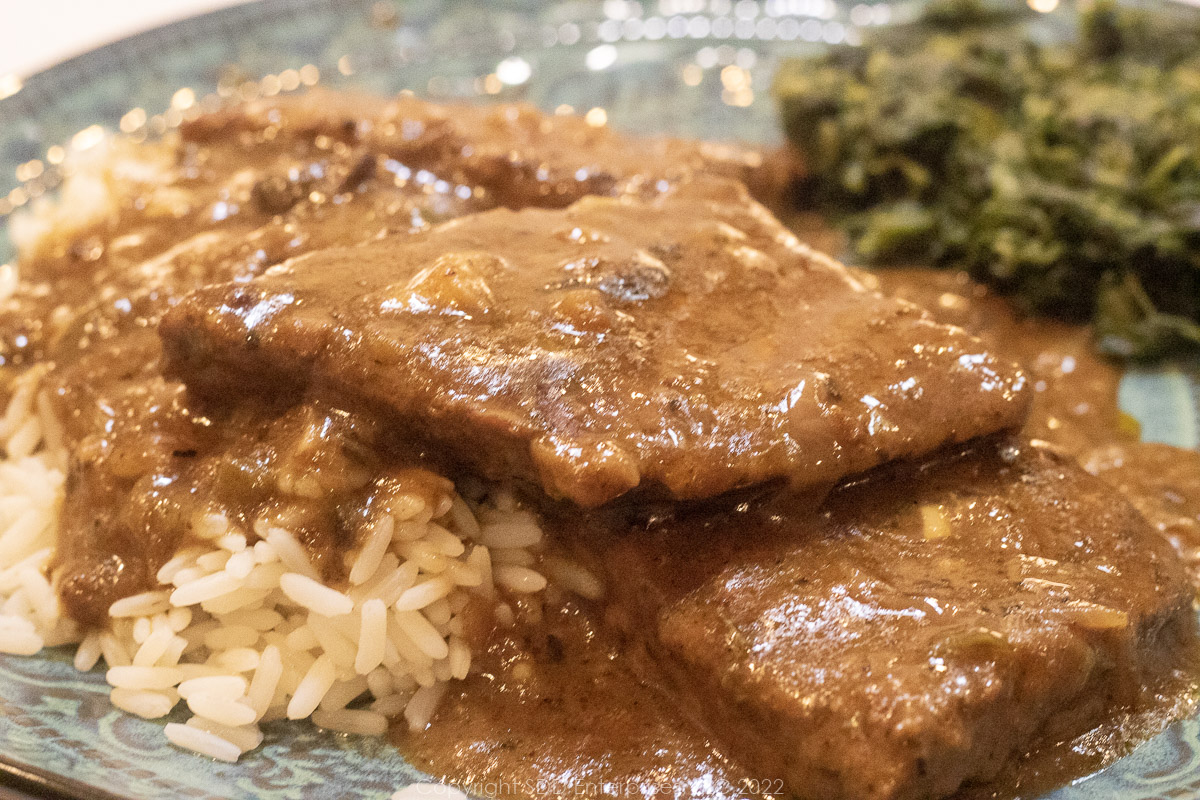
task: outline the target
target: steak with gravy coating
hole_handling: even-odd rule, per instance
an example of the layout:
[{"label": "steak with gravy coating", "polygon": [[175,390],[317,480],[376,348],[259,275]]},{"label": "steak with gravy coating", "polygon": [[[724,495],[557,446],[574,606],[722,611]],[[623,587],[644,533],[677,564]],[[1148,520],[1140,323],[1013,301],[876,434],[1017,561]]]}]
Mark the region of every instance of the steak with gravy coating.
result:
[{"label": "steak with gravy coating", "polygon": [[372,412],[460,466],[494,479],[518,478],[537,483],[550,495],[594,507],[639,487],[681,499],[702,498],[777,478],[802,486],[825,485],[892,459],[921,455],[946,444],[1021,425],[1027,405],[1024,374],[960,329],[936,323],[916,306],[867,290],[840,264],[804,245],[733,181],[699,179],[670,188],[654,199],[586,197],[564,210],[499,210],[463,217],[422,233],[308,254],[248,282],[199,288],[168,312],[162,326],[169,371],[197,393],[222,399],[242,391],[310,393]]}]

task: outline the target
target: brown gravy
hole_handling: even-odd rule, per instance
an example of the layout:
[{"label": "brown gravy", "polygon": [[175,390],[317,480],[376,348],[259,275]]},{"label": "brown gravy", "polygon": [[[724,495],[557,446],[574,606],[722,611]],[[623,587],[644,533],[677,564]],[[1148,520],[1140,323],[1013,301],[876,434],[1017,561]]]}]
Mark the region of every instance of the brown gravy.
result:
[{"label": "brown gravy", "polygon": [[881,288],[925,306],[943,321],[961,325],[987,341],[1002,344],[1031,371],[1034,394],[1033,410],[1024,430],[1029,436],[1049,441],[1076,457],[1088,471],[1104,477],[1139,509],[1148,520],[1170,540],[1192,569],[1194,579],[1200,582],[1200,471],[1200,452],[1157,443],[1140,442],[1138,422],[1120,410],[1116,395],[1121,376],[1119,365],[1094,353],[1088,328],[1042,319],[1021,318],[1004,300],[969,282],[964,275],[918,269],[874,272]]},{"label": "brown gravy", "polygon": [[312,251],[426,229],[437,222],[500,206],[562,206],[584,195],[654,192],[701,169],[743,178],[761,161],[756,153],[680,140],[644,140],[634,148],[626,137],[573,116],[547,117],[529,106],[440,107],[403,95],[388,102],[356,95],[315,92],[201,115],[165,142],[140,147],[117,143],[109,171],[91,176],[93,195],[112,189],[111,204],[84,220],[62,213],[59,228],[22,252],[22,284],[0,306],[0,381],[10,385],[25,368],[38,363],[48,371],[42,384],[72,455],[58,564],[64,571],[62,599],[72,617],[87,624],[103,621],[113,600],[148,589],[155,572],[191,534],[195,516],[213,511],[240,518],[289,517],[327,576],[337,578],[341,563],[330,554],[354,541],[357,525],[339,510],[365,500],[358,486],[331,487],[326,502],[295,501],[296,492],[270,491],[285,471],[329,467],[347,474],[393,472],[424,462],[420,449],[381,440],[380,431],[348,422],[344,408],[288,397],[280,409],[194,404],[181,383],[164,377],[159,327],[166,311],[188,292],[211,283],[246,282],[275,265]]},{"label": "brown gravy", "polygon": [[484,657],[488,665],[446,698],[437,722],[420,735],[399,740],[413,761],[479,796],[505,798],[582,797],[676,798],[710,798],[718,800],[764,796],[778,792],[781,781],[756,778],[733,763],[699,726],[681,713],[635,654],[625,651],[598,625],[599,610],[563,600],[548,603],[538,622],[522,621],[514,632],[494,644]]},{"label": "brown gravy", "polygon": [[[180,384],[161,378],[161,344],[153,332],[173,296],[214,281],[248,279],[280,261],[312,250],[426,227],[430,221],[494,207],[507,199],[477,190],[507,163],[507,149],[486,148],[456,173],[464,132],[489,131],[500,142],[518,130],[524,179],[514,184],[512,205],[550,194],[559,206],[581,193],[613,191],[622,176],[594,169],[597,149],[608,157],[630,150],[624,140],[570,126],[558,145],[583,159],[549,181],[540,177],[539,119],[526,109],[504,116],[427,117],[415,141],[398,132],[395,117],[425,113],[406,102],[364,134],[356,125],[374,113],[360,104],[340,101],[331,108],[302,103],[286,112],[216,118],[185,131],[164,186],[124,198],[114,217],[36,255],[31,266],[39,279],[10,302],[0,323],[0,351],[5,369],[54,360],[50,397],[66,421],[65,438],[84,454],[72,473],[66,519],[75,528],[61,555],[67,568],[78,558],[77,582],[66,586],[67,605],[81,621],[102,616],[112,599],[138,590],[184,538],[200,486],[248,516],[285,512],[321,562],[337,573],[336,551],[353,534],[353,520],[337,517],[336,508],[365,503],[371,494],[361,485],[338,487],[327,504],[296,504],[259,489],[264,477],[283,467],[323,466],[338,475],[381,466],[369,452],[378,450],[405,492],[421,491],[430,474],[399,469],[420,454],[393,453],[375,430],[356,428],[337,409],[304,403],[282,417],[269,411],[241,421],[237,438],[213,436],[211,418],[191,407]],[[479,656],[482,669],[458,688],[423,736],[395,735],[415,764],[477,793],[507,798],[558,796],[735,798],[779,795],[783,784],[741,768],[690,715],[673,706],[654,667],[610,637],[604,606],[548,593],[545,605],[518,606],[516,624]],[[1034,410],[1025,432],[1063,449],[1122,491],[1200,573],[1200,454],[1137,442],[1136,429],[1116,408],[1117,368],[1093,355],[1087,329],[1016,317],[1006,303],[952,273],[897,269],[868,276],[887,290],[929,308],[940,320],[963,326],[1024,361],[1034,381]],[[1189,710],[1194,671],[1169,663],[1144,695],[1102,727],[1085,730],[1065,717],[1033,753],[987,787],[967,790],[968,796],[1027,796],[1103,765]],[[794,227],[820,250],[838,252],[837,236],[802,219]],[[656,155],[694,164],[706,160],[691,148],[665,144]],[[311,460],[332,454],[350,461],[318,465]],[[97,553],[114,557],[97,565]]]},{"label": "brown gravy", "polygon": [[[396,742],[413,761],[436,776],[476,791],[498,789],[501,797],[587,796],[608,797],[743,797],[781,794],[778,782],[748,774],[733,764],[698,723],[678,718],[678,712],[654,700],[654,671],[629,667],[637,659],[631,652],[616,652],[595,626],[602,625],[603,608],[573,606],[547,612],[576,626],[568,647],[553,647],[552,665],[545,668],[545,644],[514,636],[498,649],[528,662],[528,683],[516,686],[493,675],[473,677],[442,711],[429,731],[415,738],[397,729]],[[1200,543],[1200,453],[1138,441],[1137,424],[1116,405],[1120,367],[1095,354],[1087,327],[1020,317],[1007,302],[959,274],[915,268],[874,272],[866,276],[884,290],[929,308],[940,321],[959,325],[1021,359],[1031,374],[1035,397],[1026,433],[1064,450],[1122,491],[1190,563],[1195,581]],[[1028,755],[1009,763],[993,781],[959,790],[963,799],[1035,797],[1111,763],[1192,710],[1198,682],[1195,647],[1184,647],[1186,655],[1164,664],[1135,702],[1120,706],[1111,719],[1098,726],[1064,714],[1043,731]],[[810,219],[792,223],[803,239],[828,252],[838,252],[838,236]],[[664,773],[686,779],[663,781]]]}]

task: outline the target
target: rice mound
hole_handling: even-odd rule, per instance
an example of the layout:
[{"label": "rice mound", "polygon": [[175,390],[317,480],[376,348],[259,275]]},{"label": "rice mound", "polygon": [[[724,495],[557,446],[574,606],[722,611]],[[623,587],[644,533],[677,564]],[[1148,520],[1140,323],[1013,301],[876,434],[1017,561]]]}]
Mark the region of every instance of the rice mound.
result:
[{"label": "rice mound", "polygon": [[410,731],[426,728],[449,682],[467,677],[471,664],[470,615],[490,614],[501,626],[515,617],[509,599],[540,593],[547,585],[546,570],[563,589],[596,598],[604,589],[594,575],[562,558],[542,554],[543,538],[537,519],[503,492],[475,507],[451,490],[431,502],[405,494],[367,528],[358,547],[344,556],[349,580],[342,587],[324,583],[294,533],[262,519],[246,532],[219,513],[206,514],[192,525],[199,539],[185,546],[156,573],[157,588],[113,603],[107,629],[83,631],[62,612],[53,571],[67,455],[57,423],[37,386],[42,373],[36,366],[18,378],[0,426],[5,456],[0,465],[0,653],[32,656],[45,647],[77,643],[74,666],[86,672],[103,660],[114,706],[147,719],[167,716],[182,701],[193,715],[186,723],[167,723],[164,734],[176,745],[230,763],[262,743],[261,721],[311,719],[317,726],[350,734],[383,735],[391,718],[402,716]]}]

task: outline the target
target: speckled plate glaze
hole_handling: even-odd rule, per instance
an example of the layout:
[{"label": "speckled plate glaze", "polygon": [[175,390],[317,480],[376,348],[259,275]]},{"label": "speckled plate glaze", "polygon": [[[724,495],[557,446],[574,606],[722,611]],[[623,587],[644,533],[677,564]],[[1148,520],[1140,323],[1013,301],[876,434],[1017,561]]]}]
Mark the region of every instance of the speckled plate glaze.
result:
[{"label": "speckled plate glaze", "polygon": [[[432,98],[525,99],[550,110],[565,103],[580,111],[603,108],[610,123],[627,129],[768,142],[779,136],[767,90],[778,58],[835,42],[857,40],[863,26],[886,24],[914,13],[913,4],[839,4],[829,0],[612,0],[606,2],[511,0],[414,0],[374,3],[357,0],[266,0],[170,25],[93,51],[19,83],[0,79],[0,263],[14,257],[5,233],[4,214],[54,187],[57,177],[51,145],[86,145],[91,135],[75,136],[96,123],[115,130],[130,110],[160,111],[211,94],[310,82],[388,92],[409,89]],[[81,798],[206,798],[270,800],[321,798],[382,798],[423,777],[384,741],[328,734],[305,724],[278,723],[268,726],[265,746],[235,765],[217,763],[173,749],[161,734],[162,723],[144,721],[112,710],[101,673],[77,674],[63,650],[34,658],[0,658],[0,771],[42,788]],[[1200,797],[1200,719],[1181,722],[1112,766],[1045,799]],[[1200,387],[1190,366],[1129,373],[1120,390],[1123,406],[1142,421],[1146,438],[1189,447],[1200,446]],[[170,124],[170,115],[149,118],[149,126]]]}]

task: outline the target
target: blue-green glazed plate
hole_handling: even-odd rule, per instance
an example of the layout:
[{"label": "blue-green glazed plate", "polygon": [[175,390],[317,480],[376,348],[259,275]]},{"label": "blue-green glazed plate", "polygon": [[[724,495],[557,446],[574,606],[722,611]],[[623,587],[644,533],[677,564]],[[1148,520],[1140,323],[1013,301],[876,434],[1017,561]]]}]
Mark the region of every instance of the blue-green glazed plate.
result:
[{"label": "blue-green glazed plate", "polygon": [[[115,130],[130,110],[165,111],[183,87],[200,99],[263,78],[305,81],[389,93],[409,88],[426,97],[527,100],[550,110],[564,104],[581,112],[601,107],[612,124],[629,130],[769,142],[779,135],[767,89],[778,58],[861,37],[863,27],[902,20],[916,11],[912,3],[851,5],[855,0],[612,0],[606,2],[511,0],[413,0],[372,3],[355,0],[266,0],[184,21],[107,46],[19,82],[0,80],[0,263],[13,258],[3,214],[54,188],[57,177],[48,150],[96,123]],[[424,777],[384,741],[328,734],[300,722],[268,725],[265,745],[233,766],[186,754],[168,745],[158,723],[113,711],[101,673],[77,674],[66,651],[32,658],[0,658],[0,772],[37,789],[80,798],[207,798],[261,800],[382,799]],[[1050,795],[1052,799],[1200,797],[1200,721],[1183,721],[1107,769]],[[1200,392],[1188,371],[1172,368],[1131,374],[1122,385],[1122,405],[1142,421],[1145,437],[1187,447],[1200,445]]]}]

